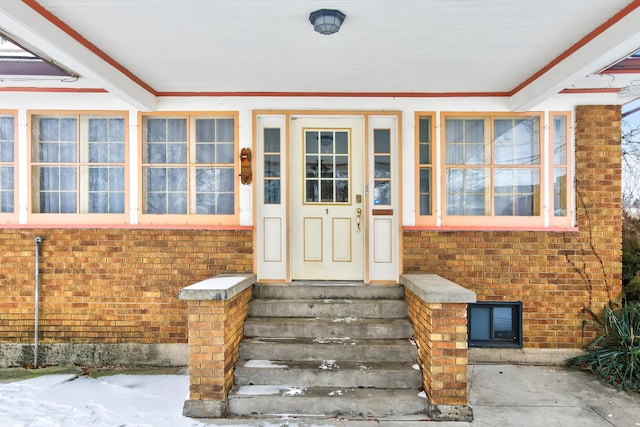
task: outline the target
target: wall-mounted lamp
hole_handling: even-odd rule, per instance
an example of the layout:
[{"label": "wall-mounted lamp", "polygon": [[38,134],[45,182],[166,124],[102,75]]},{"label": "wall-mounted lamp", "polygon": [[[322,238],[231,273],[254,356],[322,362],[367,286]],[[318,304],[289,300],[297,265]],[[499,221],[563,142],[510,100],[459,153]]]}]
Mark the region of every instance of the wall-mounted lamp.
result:
[{"label": "wall-mounted lamp", "polygon": [[313,26],[315,31],[321,34],[328,35],[333,34],[339,31],[341,26],[347,16],[338,10],[328,9],[321,9],[310,13],[309,19]]}]

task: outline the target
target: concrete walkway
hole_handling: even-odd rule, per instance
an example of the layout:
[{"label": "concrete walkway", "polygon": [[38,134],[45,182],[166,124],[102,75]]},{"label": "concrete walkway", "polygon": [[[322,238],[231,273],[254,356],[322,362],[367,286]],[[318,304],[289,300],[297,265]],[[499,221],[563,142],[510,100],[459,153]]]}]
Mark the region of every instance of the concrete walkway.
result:
[{"label": "concrete walkway", "polygon": [[315,426],[356,427],[392,426],[397,427],[429,426],[434,427],[480,427],[493,426],[497,427],[512,426],[571,427],[576,426],[601,427],[631,427],[640,426],[640,393],[619,392],[600,383],[597,378],[589,374],[561,367],[508,365],[470,365],[469,369],[470,389],[470,403],[474,412],[474,422],[438,422],[386,420],[356,421],[333,420],[267,419],[259,421],[237,420],[211,420],[211,425],[238,426],[270,426],[309,427]]}]

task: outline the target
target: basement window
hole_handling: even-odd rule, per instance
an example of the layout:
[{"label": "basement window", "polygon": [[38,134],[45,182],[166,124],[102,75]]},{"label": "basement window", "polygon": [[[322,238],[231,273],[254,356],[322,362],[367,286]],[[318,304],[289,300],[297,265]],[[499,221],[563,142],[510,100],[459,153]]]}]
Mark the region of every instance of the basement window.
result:
[{"label": "basement window", "polygon": [[522,302],[483,302],[468,305],[468,335],[469,347],[498,348],[522,348]]}]

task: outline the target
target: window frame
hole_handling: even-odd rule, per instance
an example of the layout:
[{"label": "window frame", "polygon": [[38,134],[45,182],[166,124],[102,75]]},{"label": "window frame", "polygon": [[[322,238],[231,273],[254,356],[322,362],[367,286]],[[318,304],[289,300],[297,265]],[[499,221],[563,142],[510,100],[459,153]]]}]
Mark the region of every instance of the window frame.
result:
[{"label": "window frame", "polygon": [[[501,228],[510,227],[544,227],[544,208],[547,197],[548,182],[544,182],[545,146],[545,130],[544,112],[527,112],[523,113],[509,112],[475,112],[471,113],[459,112],[442,112],[440,118],[440,138],[441,142],[440,163],[441,190],[440,195],[442,224],[446,226],[469,226]],[[539,178],[539,215],[527,216],[496,216],[494,212],[494,201],[495,191],[493,183],[493,174],[495,170],[500,168],[537,170]],[[494,158],[494,123],[495,119],[519,118],[534,117],[538,118],[539,152],[539,163],[534,167],[526,167],[514,164],[495,163]],[[447,194],[446,189],[447,181],[446,177],[448,166],[459,166],[463,169],[470,168],[487,170],[489,183],[486,188],[491,193],[485,196],[489,204],[489,215],[447,215]],[[485,154],[485,163],[472,164],[450,165],[446,163],[446,119],[484,119],[488,125],[484,137],[487,150]]]},{"label": "window frame", "polygon": [[[523,344],[523,311],[522,307],[523,305],[521,301],[503,302],[485,301],[474,303],[467,304],[467,318],[468,346],[471,348],[522,348]],[[507,340],[491,338],[487,340],[475,340],[471,338],[472,328],[472,310],[475,308],[487,308],[491,309],[490,323],[489,326],[491,332],[494,328],[494,324],[493,309],[498,308],[505,308],[509,306],[512,310],[512,328],[511,332],[517,335],[513,339]]]},{"label": "window frame", "polygon": [[[239,161],[239,115],[237,111],[168,111],[164,112],[138,113],[138,174],[139,178],[138,191],[139,223],[146,225],[171,225],[218,226],[239,225],[240,198]],[[234,189],[234,214],[198,214],[194,213],[178,214],[156,214],[144,213],[145,196],[144,168],[154,163],[144,163],[145,135],[145,118],[186,118],[187,150],[186,158],[188,163],[175,164],[187,168],[187,208],[190,204],[194,185],[191,179],[190,170],[199,164],[191,161],[191,151],[195,149],[195,140],[191,136],[196,134],[192,127],[196,119],[233,119],[233,162],[227,165],[233,165]]]},{"label": "window frame", "polygon": [[[27,115],[27,136],[28,140],[27,159],[27,173],[28,205],[27,222],[35,224],[47,224],[76,225],[80,224],[105,225],[127,224],[129,222],[130,198],[129,169],[130,165],[129,152],[129,112],[125,110],[28,110]],[[33,170],[35,166],[48,164],[45,162],[33,161],[33,144],[38,142],[35,138],[34,129],[39,119],[49,117],[73,117],[77,120],[76,125],[76,161],[68,164],[76,168],[78,201],[76,213],[54,213],[34,212]],[[124,162],[115,164],[123,166],[124,172],[124,211],[120,213],[80,213],[80,207],[83,203],[80,199],[89,195],[89,190],[80,186],[82,179],[81,168],[92,164],[82,160],[82,153],[88,149],[88,130],[83,130],[82,124],[90,118],[122,118],[124,122]]]},{"label": "window frame", "polygon": [[[549,222],[551,226],[572,226],[575,213],[574,167],[574,149],[572,133],[573,129],[571,112],[563,111],[550,111],[549,116],[549,171],[548,169],[550,195],[549,200]],[[565,196],[565,201],[567,208],[567,212],[565,216],[555,216],[555,203],[554,176],[556,167],[562,167],[566,168],[567,192]],[[566,151],[566,163],[558,164],[555,163],[554,149],[555,141],[555,130],[554,121],[556,117],[565,117]]]},{"label": "window frame", "polygon": [[0,212],[0,224],[10,224],[17,223],[18,219],[18,206],[19,200],[18,196],[19,192],[18,172],[19,166],[19,152],[18,148],[19,144],[18,137],[18,110],[10,110],[0,109],[0,117],[11,117],[13,120],[13,162],[0,162],[0,166],[7,166],[11,165],[13,168],[13,190],[14,194],[13,201],[13,212]]},{"label": "window frame", "polygon": [[[415,161],[416,167],[415,178],[415,199],[416,225],[421,226],[435,226],[437,223],[437,200],[436,189],[437,191],[438,164],[436,154],[436,148],[438,141],[436,131],[436,112],[416,112],[414,117],[415,123]],[[422,215],[420,211],[421,207],[420,200],[421,193],[420,180],[420,172],[422,168],[430,168],[431,172],[430,186],[429,191],[430,197],[431,213],[428,215]],[[427,118],[431,121],[429,125],[430,139],[429,155],[432,163],[426,164],[420,163],[420,118]]]}]

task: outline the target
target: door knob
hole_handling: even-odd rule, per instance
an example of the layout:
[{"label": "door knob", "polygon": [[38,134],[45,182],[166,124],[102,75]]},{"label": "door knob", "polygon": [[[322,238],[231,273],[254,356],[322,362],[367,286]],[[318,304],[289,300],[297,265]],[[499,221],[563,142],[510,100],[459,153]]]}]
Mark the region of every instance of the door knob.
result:
[{"label": "door knob", "polygon": [[357,232],[360,233],[361,231],[361,219],[362,209],[360,208],[356,208],[356,216]]}]

